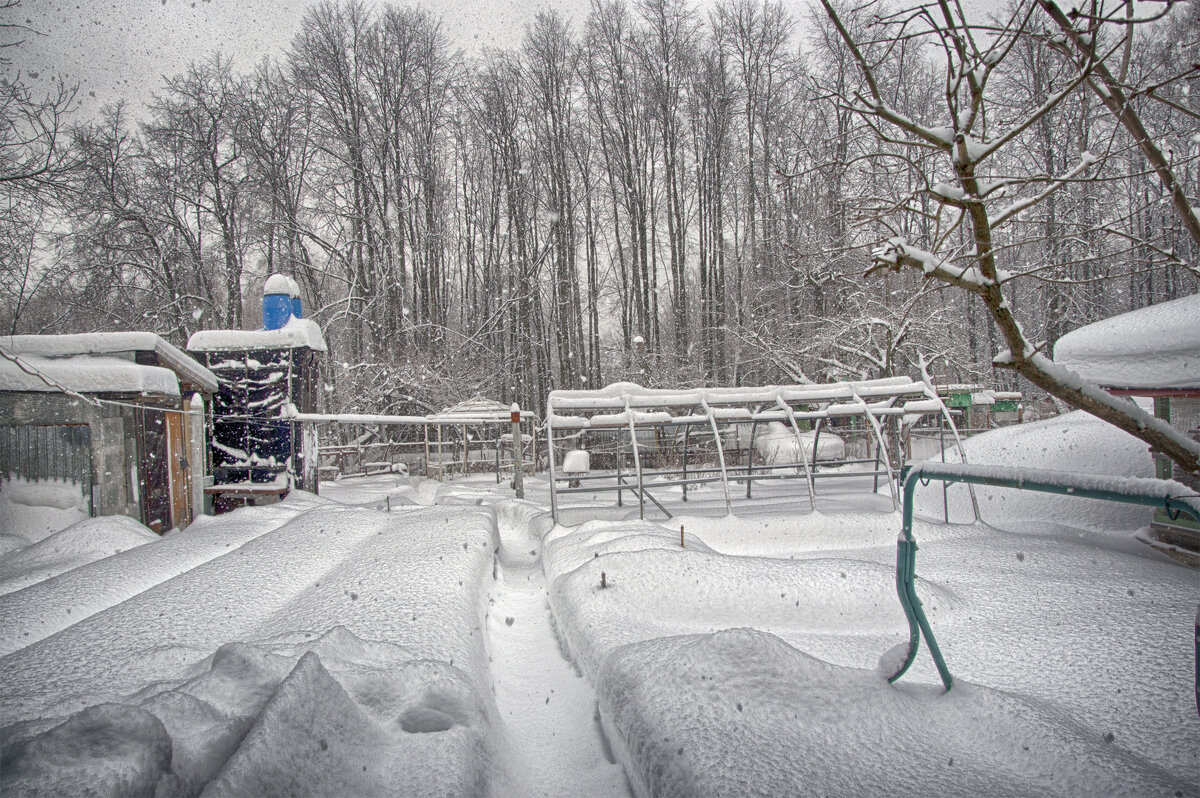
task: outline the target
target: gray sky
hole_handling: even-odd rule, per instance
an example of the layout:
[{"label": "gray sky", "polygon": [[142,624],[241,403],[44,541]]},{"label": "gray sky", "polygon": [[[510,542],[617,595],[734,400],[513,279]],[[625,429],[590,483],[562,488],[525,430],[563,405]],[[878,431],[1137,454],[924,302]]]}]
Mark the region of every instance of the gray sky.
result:
[{"label": "gray sky", "polygon": [[[10,52],[13,62],[10,71],[20,70],[35,88],[61,72],[80,85],[81,111],[93,114],[104,104],[123,97],[140,102],[161,85],[161,75],[183,72],[188,63],[217,50],[231,57],[237,69],[248,69],[265,55],[276,55],[290,44],[304,13],[317,0],[23,0],[19,10],[7,13],[6,22],[26,22],[42,35],[27,34],[24,44]],[[540,8],[554,9],[579,24],[588,9],[588,0],[539,0],[535,4],[518,0],[426,0],[412,4],[427,6],[442,18],[445,29],[455,45],[472,52],[483,46],[509,47],[519,43],[524,29]]]}]

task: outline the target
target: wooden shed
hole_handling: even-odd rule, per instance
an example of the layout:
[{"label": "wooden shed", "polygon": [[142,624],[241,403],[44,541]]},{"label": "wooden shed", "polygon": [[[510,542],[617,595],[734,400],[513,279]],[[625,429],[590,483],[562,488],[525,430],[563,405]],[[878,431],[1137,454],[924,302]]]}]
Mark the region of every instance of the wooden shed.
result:
[{"label": "wooden shed", "polygon": [[203,511],[203,489],[207,471],[203,408],[218,386],[213,373],[154,333],[116,332],[71,335],[31,335],[0,337],[0,487],[15,480],[56,480],[78,487],[81,506],[92,516],[121,514],[136,518],[158,533],[185,526]]}]

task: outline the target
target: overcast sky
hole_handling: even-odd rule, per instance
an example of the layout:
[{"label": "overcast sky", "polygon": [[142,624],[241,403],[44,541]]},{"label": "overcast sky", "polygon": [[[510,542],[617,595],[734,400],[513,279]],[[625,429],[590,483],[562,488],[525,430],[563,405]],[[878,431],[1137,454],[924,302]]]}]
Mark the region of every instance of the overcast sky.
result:
[{"label": "overcast sky", "polygon": [[[181,73],[189,63],[217,50],[231,57],[236,68],[246,70],[266,55],[274,55],[286,48],[297,31],[305,10],[317,0],[22,0],[20,8],[5,15],[4,22],[27,22],[38,34],[26,34],[24,43],[10,53],[13,61],[10,71],[20,70],[34,87],[61,73],[80,85],[81,110],[89,114],[122,97],[142,102],[161,85],[161,76]],[[586,14],[589,0],[426,0],[412,4],[427,6],[442,18],[445,29],[455,45],[473,52],[484,46],[516,46],[539,8],[555,9],[578,24]]]}]

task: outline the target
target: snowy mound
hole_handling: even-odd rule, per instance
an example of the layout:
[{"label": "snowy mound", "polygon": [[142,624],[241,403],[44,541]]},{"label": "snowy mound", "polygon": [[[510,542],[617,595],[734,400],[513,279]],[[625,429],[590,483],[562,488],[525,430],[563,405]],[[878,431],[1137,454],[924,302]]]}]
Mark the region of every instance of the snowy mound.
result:
[{"label": "snowy mound", "polygon": [[[751,626],[795,639],[810,636],[838,637],[844,634],[902,634],[907,626],[894,589],[894,565],[847,558],[782,559],[769,557],[727,556],[717,553],[693,535],[687,537],[685,549],[680,547],[678,533],[647,522],[590,522],[566,534],[552,533],[543,551],[543,563],[550,585],[550,599],[564,643],[584,672],[595,674],[608,654],[622,645],[664,636]],[[925,582],[923,590],[930,618],[944,618],[955,612],[955,598],[933,582]],[[601,572],[605,573],[605,587],[601,588]]]},{"label": "snowy mound", "polygon": [[[1041,468],[1109,476],[1153,477],[1153,466],[1144,442],[1080,410],[1051,419],[992,430],[964,441],[968,462],[973,464]],[[1064,525],[1088,530],[1132,532],[1149,523],[1150,511],[1141,507],[1012,489],[975,486],[981,516],[984,521],[1007,528],[1026,522]],[[943,493],[938,483],[916,488],[916,515],[938,520],[944,520]],[[975,519],[965,485],[952,485],[947,493],[951,523],[969,523]]]},{"label": "snowy mound", "polygon": [[657,639],[620,648],[607,659],[598,679],[598,696],[607,733],[639,796],[820,795],[1052,795],[1189,794],[1194,785],[1110,744],[1105,737],[1064,716],[1056,707],[1019,698],[1003,692],[961,684],[946,696],[936,689],[898,690],[879,672],[834,666],[800,652],[774,636],[747,628],[708,634]]},{"label": "snowy mound", "polygon": [[295,490],[284,502],[264,508],[245,508],[220,518],[202,517],[184,530],[164,537],[152,546],[140,546],[81,566],[7,594],[0,595],[0,656],[30,645],[177,577],[214,559],[238,550],[246,543],[275,529],[312,504],[316,497]]},{"label": "snowy mound", "polygon": [[82,794],[245,795],[483,795],[496,748],[484,646],[482,585],[492,570],[496,538],[492,514],[477,508],[430,508],[397,514],[332,505],[309,498],[202,520],[152,546],[137,547],[0,597],[4,679],[0,687],[0,793]]},{"label": "snowy mound", "polygon": [[483,795],[486,781],[488,722],[482,700],[462,671],[444,663],[415,659],[401,647],[361,640],[339,626],[320,637],[303,642],[275,641],[257,647],[235,642],[223,645],[191,678],[164,690],[160,684],[124,702],[90,706],[48,729],[30,734],[38,725],[5,730],[0,792],[57,794],[228,795]]},{"label": "snowy mound", "polygon": [[1154,305],[1087,325],[1061,337],[1054,346],[1054,362],[1080,374],[1086,380],[1110,388],[1200,388],[1200,293]]},{"label": "snowy mound", "polygon": [[33,482],[17,478],[0,483],[0,555],[28,546],[87,517],[87,500],[77,484],[60,480],[45,480]]},{"label": "snowy mound", "polygon": [[124,515],[85,519],[30,546],[9,553],[0,560],[0,593],[8,593],[126,550],[151,542],[160,540],[159,536],[133,519]]}]

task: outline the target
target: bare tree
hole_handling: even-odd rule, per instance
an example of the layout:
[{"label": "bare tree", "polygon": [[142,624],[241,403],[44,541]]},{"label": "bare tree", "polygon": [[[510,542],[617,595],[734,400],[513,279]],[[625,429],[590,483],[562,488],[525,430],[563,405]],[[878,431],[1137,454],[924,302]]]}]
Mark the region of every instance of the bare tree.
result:
[{"label": "bare tree", "polygon": [[[1012,61],[1013,49],[1037,30],[1032,21],[1039,8],[1028,2],[1017,3],[1001,22],[988,27],[986,34],[964,16],[961,7],[946,0],[889,15],[874,5],[867,7],[877,13],[868,42],[854,38],[830,0],[821,0],[829,20],[852,53],[860,69],[861,85],[840,99],[875,129],[880,140],[902,141],[905,147],[937,154],[934,168],[946,172],[926,178],[928,192],[940,205],[938,230],[929,240],[916,244],[899,235],[890,236],[875,250],[873,271],[915,270],[979,297],[1006,347],[992,361],[998,366],[1012,369],[1052,395],[1101,418],[1155,446],[1189,472],[1200,472],[1200,444],[1126,401],[1118,399],[1053,363],[1042,351],[1044,347],[1027,336],[1010,302],[1014,284],[1031,272],[1001,270],[998,261],[1014,219],[1072,183],[1105,166],[1105,152],[1079,151],[1064,171],[1024,170],[1012,159],[999,168],[994,165],[1013,150],[1014,142],[1084,87],[1104,58],[1094,56],[1038,102],[1017,108],[1000,104],[989,85]],[[944,102],[937,119],[920,120],[897,111],[877,68],[892,43],[916,37],[932,41],[945,65]],[[910,197],[896,197],[897,208],[903,212]]]}]

